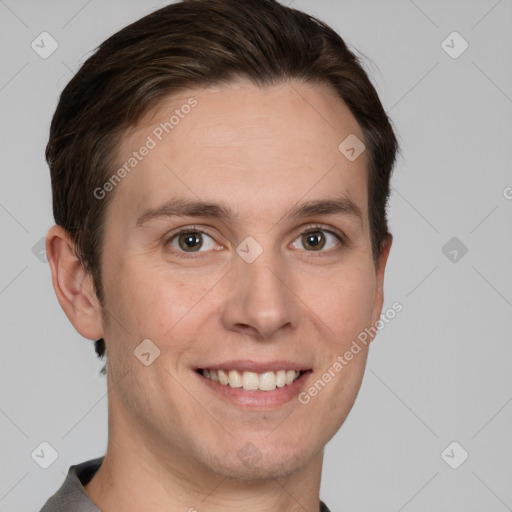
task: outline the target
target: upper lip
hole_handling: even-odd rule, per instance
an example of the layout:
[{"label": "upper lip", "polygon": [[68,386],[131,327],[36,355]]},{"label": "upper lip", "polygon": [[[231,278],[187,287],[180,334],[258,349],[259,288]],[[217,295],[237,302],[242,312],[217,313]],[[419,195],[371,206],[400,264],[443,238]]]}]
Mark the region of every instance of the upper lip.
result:
[{"label": "upper lip", "polygon": [[257,373],[262,373],[266,371],[292,370],[299,371],[305,371],[310,369],[310,367],[301,363],[287,360],[274,360],[265,362],[261,362],[249,360],[232,360],[220,363],[210,364],[199,366],[200,369],[218,370],[232,370],[249,371]]}]

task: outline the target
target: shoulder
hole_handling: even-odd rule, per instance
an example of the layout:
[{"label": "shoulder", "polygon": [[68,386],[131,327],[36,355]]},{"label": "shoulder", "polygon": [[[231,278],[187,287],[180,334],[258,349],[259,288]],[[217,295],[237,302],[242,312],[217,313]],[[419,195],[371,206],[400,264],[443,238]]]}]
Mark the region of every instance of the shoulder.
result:
[{"label": "shoulder", "polygon": [[320,512],[330,512],[329,508],[321,501],[320,502]]},{"label": "shoulder", "polygon": [[85,491],[84,487],[92,478],[101,465],[104,457],[100,457],[70,467],[65,480],[61,486],[54,495],[50,497],[40,512],[101,512],[99,508],[94,504]]}]

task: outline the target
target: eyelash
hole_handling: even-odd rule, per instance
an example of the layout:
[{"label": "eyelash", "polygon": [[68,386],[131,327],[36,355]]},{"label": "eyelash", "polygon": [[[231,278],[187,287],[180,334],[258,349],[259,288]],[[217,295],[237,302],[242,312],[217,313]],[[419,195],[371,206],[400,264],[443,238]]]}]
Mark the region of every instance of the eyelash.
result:
[{"label": "eyelash", "polygon": [[[347,241],[343,235],[337,233],[327,229],[320,225],[314,224],[306,227],[295,236],[294,241],[305,234],[317,231],[321,231],[332,235],[336,238],[341,246],[346,245]],[[184,233],[190,233],[195,232],[205,234],[214,240],[214,237],[209,234],[193,225],[191,226],[187,226],[180,228],[165,239],[164,246],[169,245],[172,240]],[[194,259],[200,256],[201,252],[194,252],[188,253],[185,251],[176,251],[182,258],[189,259]],[[307,251],[305,252],[313,253],[312,256],[317,257],[323,254],[339,251],[342,247],[339,247],[325,251],[320,250],[317,255],[315,251]]]},{"label": "eyelash", "polygon": [[[167,247],[171,242],[173,240],[180,235],[184,233],[191,233],[195,232],[208,235],[213,239],[213,236],[203,230],[200,229],[193,225],[191,226],[187,226],[180,228],[176,231],[172,233],[169,237],[167,237],[164,243],[164,246]],[[180,258],[190,259],[194,259],[200,256],[201,253],[194,252],[188,253],[185,251],[172,251],[178,253]]]},{"label": "eyelash", "polygon": [[326,250],[314,251],[305,251],[310,253],[310,257],[319,257],[326,254],[331,254],[340,251],[343,246],[348,244],[344,236],[328,229],[318,224],[314,224],[308,226],[299,232],[294,239],[294,241],[300,237],[308,233],[313,233],[319,231],[330,234],[336,238],[340,246]]}]

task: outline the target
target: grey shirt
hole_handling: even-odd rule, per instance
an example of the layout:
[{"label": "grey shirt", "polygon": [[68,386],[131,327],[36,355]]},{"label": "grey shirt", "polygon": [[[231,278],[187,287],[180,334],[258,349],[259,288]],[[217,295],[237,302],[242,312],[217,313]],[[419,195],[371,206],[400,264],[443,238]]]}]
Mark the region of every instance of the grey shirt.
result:
[{"label": "grey shirt", "polygon": [[[56,493],[50,497],[40,512],[101,512],[101,510],[95,505],[86,492],[84,487],[92,478],[101,465],[104,457],[99,457],[70,467],[65,481]],[[320,501],[320,512],[330,512],[326,505]]]}]

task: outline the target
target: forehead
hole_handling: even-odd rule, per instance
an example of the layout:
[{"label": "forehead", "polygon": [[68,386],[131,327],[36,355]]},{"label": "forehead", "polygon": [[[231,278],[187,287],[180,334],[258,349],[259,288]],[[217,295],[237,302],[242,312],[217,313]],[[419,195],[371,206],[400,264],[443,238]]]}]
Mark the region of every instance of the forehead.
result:
[{"label": "forehead", "polygon": [[277,215],[280,207],[288,208],[301,199],[308,200],[320,197],[346,195],[366,210],[367,187],[366,152],[352,162],[338,148],[348,136],[364,140],[361,129],[346,104],[326,86],[291,82],[262,88],[249,82],[241,81],[220,87],[211,87],[183,92],[166,98],[134,127],[125,133],[116,155],[116,168],[124,167],[129,171],[117,187],[114,203],[135,214],[178,196],[192,199],[229,201],[237,212],[260,210]]}]

